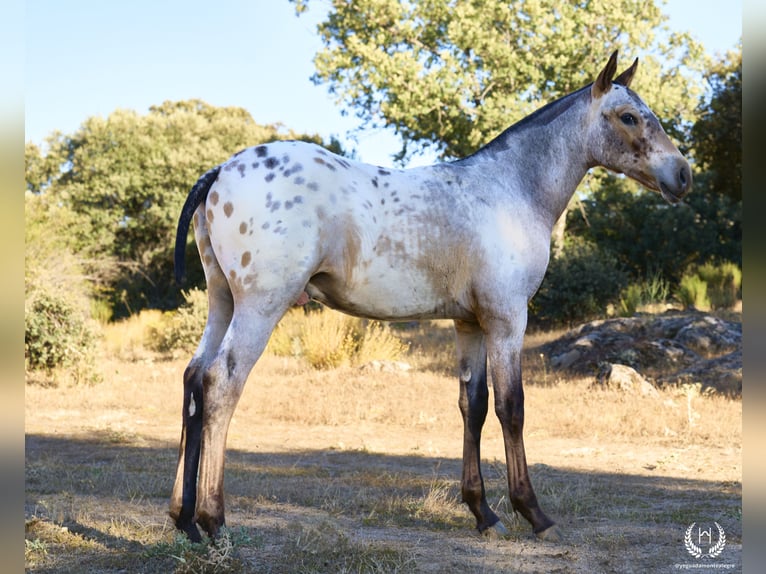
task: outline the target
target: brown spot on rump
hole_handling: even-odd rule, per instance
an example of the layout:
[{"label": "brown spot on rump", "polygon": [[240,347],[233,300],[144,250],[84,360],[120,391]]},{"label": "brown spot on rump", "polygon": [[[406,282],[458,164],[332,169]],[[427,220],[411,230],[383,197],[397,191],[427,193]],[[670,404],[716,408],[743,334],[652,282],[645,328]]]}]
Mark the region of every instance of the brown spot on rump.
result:
[{"label": "brown spot on rump", "polygon": [[251,255],[250,251],[247,251],[242,254],[241,259],[241,265],[243,268],[248,266],[251,261]]},{"label": "brown spot on rump", "polygon": [[236,271],[232,269],[231,271],[230,269],[229,275],[231,280],[235,280],[237,276],[237,275]]},{"label": "brown spot on rump", "polygon": [[223,209],[226,216],[230,217],[233,211],[233,204],[230,202],[226,202]]},{"label": "brown spot on rump", "polygon": [[242,221],[239,227],[239,230],[240,234],[244,234],[247,232],[248,228],[247,222]]},{"label": "brown spot on rump", "polygon": [[219,200],[219,195],[217,191],[213,191],[210,195],[209,197],[210,201],[213,206],[217,205]]},{"label": "brown spot on rump", "polygon": [[323,159],[319,157],[315,157],[314,160],[317,164],[322,165],[323,165],[332,171],[336,171],[336,167],[330,163],[327,162]]},{"label": "brown spot on rump", "polygon": [[214,217],[211,209],[207,209],[206,212],[206,217],[208,221],[209,222],[213,222]]}]

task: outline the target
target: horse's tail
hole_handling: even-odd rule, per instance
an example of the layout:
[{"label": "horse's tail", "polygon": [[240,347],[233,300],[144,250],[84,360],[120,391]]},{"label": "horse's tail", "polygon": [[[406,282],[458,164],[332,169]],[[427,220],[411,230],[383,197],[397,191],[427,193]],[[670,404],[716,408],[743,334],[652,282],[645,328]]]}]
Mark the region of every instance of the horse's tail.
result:
[{"label": "horse's tail", "polygon": [[186,240],[193,215],[198,206],[205,200],[210,189],[218,176],[221,167],[220,165],[211,169],[201,176],[191,189],[181,211],[178,222],[175,245],[174,255],[175,277],[177,284],[181,285],[185,272],[185,262]]}]

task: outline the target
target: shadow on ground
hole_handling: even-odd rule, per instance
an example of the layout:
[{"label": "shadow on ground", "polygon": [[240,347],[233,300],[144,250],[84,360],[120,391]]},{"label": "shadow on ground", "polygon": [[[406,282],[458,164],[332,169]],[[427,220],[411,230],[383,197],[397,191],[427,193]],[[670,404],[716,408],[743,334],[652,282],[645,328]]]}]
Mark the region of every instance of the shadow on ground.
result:
[{"label": "shadow on ground", "polygon": [[[640,570],[663,571],[692,558],[683,548],[684,533],[691,522],[717,521],[725,528],[731,561],[740,564],[741,532],[741,484],[713,482],[689,477],[643,476],[532,465],[529,469],[542,506],[563,528],[567,539],[559,545],[536,542],[524,520],[511,524],[511,541],[487,542],[474,534],[472,516],[459,500],[460,460],[425,456],[396,456],[362,451],[308,450],[282,453],[227,452],[226,474],[227,518],[229,528],[245,528],[253,547],[242,549],[250,566],[240,571],[281,571],[274,561],[278,556],[306,550],[295,540],[306,537],[306,527],[333,528],[359,545],[385,544],[410,553],[411,565],[401,570],[427,572],[469,567],[495,573],[511,567],[516,571],[624,571],[627,563]],[[65,572],[73,554],[81,556],[83,572],[152,571],[152,547],[174,535],[166,510],[176,466],[177,446],[102,432],[87,439],[27,434],[25,451],[27,540],[46,539],[46,551],[28,572]],[[489,502],[508,520],[513,520],[507,502],[504,464],[490,461],[483,464]],[[32,525],[43,523],[68,533],[78,543],[62,541]]]}]

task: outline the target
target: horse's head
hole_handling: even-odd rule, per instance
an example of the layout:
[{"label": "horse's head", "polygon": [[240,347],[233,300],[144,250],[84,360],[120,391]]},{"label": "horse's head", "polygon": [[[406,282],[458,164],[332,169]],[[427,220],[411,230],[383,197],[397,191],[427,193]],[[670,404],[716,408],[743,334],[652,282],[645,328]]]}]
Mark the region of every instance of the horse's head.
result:
[{"label": "horse's head", "polygon": [[600,165],[619,173],[624,173],[648,188],[661,193],[664,199],[670,203],[677,203],[691,190],[692,178],[689,164],[671,141],[650,109],[629,86],[637,67],[638,59],[626,70],[615,78],[617,55],[616,50],[591,87],[591,107],[588,145],[593,164]]}]

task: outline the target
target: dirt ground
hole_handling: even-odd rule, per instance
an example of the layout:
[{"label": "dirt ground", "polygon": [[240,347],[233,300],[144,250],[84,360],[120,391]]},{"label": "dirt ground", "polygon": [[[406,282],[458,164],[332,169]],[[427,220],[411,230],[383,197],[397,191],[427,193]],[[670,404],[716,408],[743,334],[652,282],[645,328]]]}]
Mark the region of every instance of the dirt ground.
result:
[{"label": "dirt ground", "polygon": [[[226,475],[227,524],[235,535],[236,572],[614,572],[741,571],[741,480],[742,474],[741,401],[706,396],[692,397],[664,391],[659,399],[631,399],[608,393],[585,396],[586,381],[562,381],[547,385],[527,384],[526,450],[532,479],[542,506],[560,525],[565,539],[557,544],[536,540],[528,524],[512,515],[507,498],[503,449],[499,423],[489,416],[481,449],[489,502],[510,528],[508,539],[488,539],[475,532],[471,515],[459,499],[462,429],[457,406],[457,381],[443,373],[369,374],[349,369],[319,374],[309,373],[286,360],[272,359],[256,368],[236,413],[229,433]],[[180,381],[184,360],[147,359],[104,363],[105,382],[92,388],[28,386],[26,398],[26,488],[27,572],[70,572],[75,559],[83,572],[143,572],[182,571],[171,549],[175,535],[166,511],[172,485],[180,426]],[[699,542],[699,527],[713,525],[711,543],[722,540],[714,525],[725,531],[725,545],[719,555],[694,558],[687,541]]]}]

